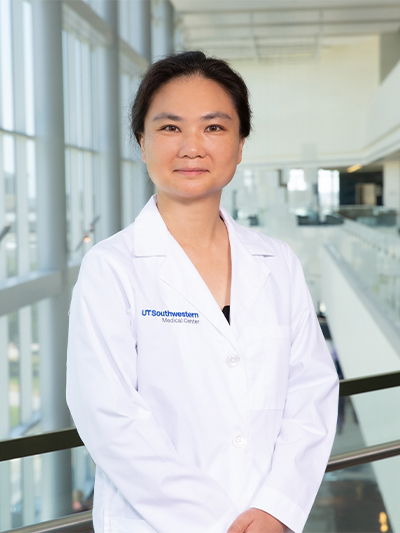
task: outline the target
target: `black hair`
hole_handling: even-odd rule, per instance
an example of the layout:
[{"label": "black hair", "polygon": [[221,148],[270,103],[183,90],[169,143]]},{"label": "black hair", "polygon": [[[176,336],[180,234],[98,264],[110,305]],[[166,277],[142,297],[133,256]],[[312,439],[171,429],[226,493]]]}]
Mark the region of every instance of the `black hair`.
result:
[{"label": "black hair", "polygon": [[154,96],[161,87],[172,80],[181,77],[188,77],[197,75],[214,81],[224,88],[231,97],[239,118],[240,127],[239,132],[241,137],[247,137],[251,130],[251,111],[249,103],[249,95],[247,87],[242,77],[229,66],[227,62],[220,59],[208,57],[201,51],[190,51],[171,55],[152,64],[144,75],[137,92],[131,111],[131,131],[140,145],[140,138],[144,131],[144,124],[145,118]]}]

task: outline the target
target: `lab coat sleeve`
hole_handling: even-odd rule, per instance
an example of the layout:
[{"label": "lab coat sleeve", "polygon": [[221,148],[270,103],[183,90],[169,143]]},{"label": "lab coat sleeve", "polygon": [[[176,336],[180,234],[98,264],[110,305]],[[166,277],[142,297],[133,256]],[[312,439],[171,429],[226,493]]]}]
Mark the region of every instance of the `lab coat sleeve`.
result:
[{"label": "lab coat sleeve", "polygon": [[303,529],[323,477],[335,435],[338,406],[338,380],[336,371],[321,331],[299,261],[290,248],[282,243],[291,279],[291,292],[292,340],[287,394],[280,433],[275,446],[271,471],[252,503],[252,507],[260,508],[274,516],[296,533],[300,533]]},{"label": "lab coat sleeve", "polygon": [[108,257],[100,250],[93,249],[84,259],[73,295],[70,312],[67,376],[67,402],[79,433],[94,461],[139,514],[159,533],[224,533],[239,513],[229,497],[216,481],[178,454],[166,432],[157,424],[148,406],[137,391],[136,352],[135,332],[132,325],[128,294],[131,289],[127,275],[113,257]]}]

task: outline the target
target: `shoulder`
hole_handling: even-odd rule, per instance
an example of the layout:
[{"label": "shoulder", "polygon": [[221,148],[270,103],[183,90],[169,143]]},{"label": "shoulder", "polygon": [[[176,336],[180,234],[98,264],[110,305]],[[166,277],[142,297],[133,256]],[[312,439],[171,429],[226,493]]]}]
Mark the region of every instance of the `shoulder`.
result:
[{"label": "shoulder", "polygon": [[114,272],[126,270],[132,263],[134,239],[134,233],[133,229],[134,223],[113,235],[97,243],[87,252],[82,261],[81,268],[81,272],[91,271],[101,269],[104,273],[112,271]]}]

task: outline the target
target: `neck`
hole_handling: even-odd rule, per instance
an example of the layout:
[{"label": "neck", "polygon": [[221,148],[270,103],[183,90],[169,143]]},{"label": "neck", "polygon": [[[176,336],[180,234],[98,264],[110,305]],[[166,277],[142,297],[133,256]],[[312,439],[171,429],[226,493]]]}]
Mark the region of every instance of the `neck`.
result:
[{"label": "neck", "polygon": [[195,201],[177,200],[157,192],[157,207],[169,231],[179,244],[184,245],[189,245],[197,247],[209,247],[222,230],[226,231],[219,214],[220,195],[197,199]]}]

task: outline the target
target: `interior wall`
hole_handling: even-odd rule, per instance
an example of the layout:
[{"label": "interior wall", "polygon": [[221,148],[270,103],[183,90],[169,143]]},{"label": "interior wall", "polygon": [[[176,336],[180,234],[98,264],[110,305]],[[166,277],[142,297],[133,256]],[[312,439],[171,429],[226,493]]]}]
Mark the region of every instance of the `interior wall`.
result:
[{"label": "interior wall", "polygon": [[353,163],[358,157],[365,144],[365,118],[367,104],[379,87],[379,37],[368,37],[355,44],[322,49],[319,56],[312,59],[305,58],[294,60],[282,59],[269,62],[233,62],[232,66],[241,73],[249,87],[254,115],[254,132],[246,143],[244,153],[244,164],[251,162],[267,162],[280,168],[285,163],[293,165],[310,164],[314,163],[318,166]]},{"label": "interior wall", "polygon": [[385,33],[380,35],[380,78],[382,82],[400,60],[400,31],[395,32]]}]

